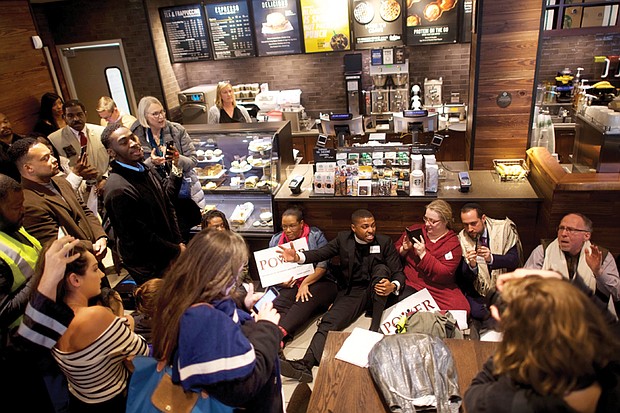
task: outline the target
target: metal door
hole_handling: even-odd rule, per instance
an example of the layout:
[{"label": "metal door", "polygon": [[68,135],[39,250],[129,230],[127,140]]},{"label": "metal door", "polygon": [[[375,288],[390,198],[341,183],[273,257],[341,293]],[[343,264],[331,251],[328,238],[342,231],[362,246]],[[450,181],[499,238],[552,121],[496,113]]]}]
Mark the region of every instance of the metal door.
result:
[{"label": "metal door", "polygon": [[121,40],[110,40],[112,41],[61,45],[57,46],[59,56],[71,98],[78,99],[87,107],[87,121],[96,124],[100,124],[100,119],[95,109],[99,98],[103,96],[111,96],[121,111],[135,115],[137,108]]}]

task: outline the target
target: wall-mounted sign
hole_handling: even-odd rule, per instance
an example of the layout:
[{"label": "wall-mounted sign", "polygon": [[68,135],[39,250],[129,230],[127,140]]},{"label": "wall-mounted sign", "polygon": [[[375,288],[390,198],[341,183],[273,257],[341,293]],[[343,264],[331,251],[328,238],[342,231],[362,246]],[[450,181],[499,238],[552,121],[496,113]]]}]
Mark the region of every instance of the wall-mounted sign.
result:
[{"label": "wall-mounted sign", "polygon": [[306,53],[341,51],[351,50],[349,18],[349,2],[346,0],[300,0],[305,50]]},{"label": "wall-mounted sign", "polygon": [[406,36],[408,45],[417,45],[451,43],[456,43],[458,32],[458,23],[459,9],[458,4],[465,0],[411,0],[407,1]]},{"label": "wall-mounted sign", "polygon": [[298,10],[296,0],[252,0],[252,7],[254,20],[256,43],[259,56],[279,55],[301,53],[301,35]]},{"label": "wall-mounted sign", "polygon": [[172,63],[177,63],[211,59],[209,41],[201,6],[197,4],[183,6],[159,8],[159,10],[164,33],[170,57]]},{"label": "wall-mounted sign", "polygon": [[353,0],[353,14],[354,20],[353,29],[355,40],[355,49],[364,49],[380,47],[387,47],[403,45],[403,29],[402,25],[403,13],[402,0]]},{"label": "wall-mounted sign", "polygon": [[467,43],[471,42],[472,32],[472,24],[474,0],[462,0],[461,20],[459,42],[463,43]]},{"label": "wall-mounted sign", "polygon": [[205,5],[206,13],[212,40],[214,57],[216,60],[242,57],[255,56],[254,40],[247,2],[243,0],[229,2],[210,4]]}]

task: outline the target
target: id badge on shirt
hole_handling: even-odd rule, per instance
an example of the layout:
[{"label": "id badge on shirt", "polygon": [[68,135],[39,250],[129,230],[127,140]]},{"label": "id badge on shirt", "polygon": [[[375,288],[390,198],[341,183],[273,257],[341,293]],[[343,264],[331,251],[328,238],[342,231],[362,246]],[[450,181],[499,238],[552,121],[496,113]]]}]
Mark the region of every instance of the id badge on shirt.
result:
[{"label": "id badge on shirt", "polygon": [[380,246],[378,245],[372,245],[371,247],[370,245],[369,253],[374,254],[379,254],[380,252]]}]

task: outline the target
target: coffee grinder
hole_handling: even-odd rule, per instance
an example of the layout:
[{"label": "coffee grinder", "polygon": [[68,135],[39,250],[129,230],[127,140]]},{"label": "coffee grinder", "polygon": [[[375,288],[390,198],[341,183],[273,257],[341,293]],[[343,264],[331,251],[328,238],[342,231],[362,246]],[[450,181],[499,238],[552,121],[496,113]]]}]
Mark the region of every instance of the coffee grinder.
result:
[{"label": "coffee grinder", "polygon": [[401,112],[409,107],[409,86],[408,59],[405,59],[404,63],[398,64],[389,64],[371,65],[369,70],[374,87],[371,93],[371,113],[372,127],[378,130],[389,130],[390,121],[394,112]]},{"label": "coffee grinder", "polygon": [[347,111],[354,117],[359,116],[364,108],[363,104],[362,85],[362,53],[356,53],[354,54],[348,54],[344,56],[344,71],[346,95],[347,107]]}]

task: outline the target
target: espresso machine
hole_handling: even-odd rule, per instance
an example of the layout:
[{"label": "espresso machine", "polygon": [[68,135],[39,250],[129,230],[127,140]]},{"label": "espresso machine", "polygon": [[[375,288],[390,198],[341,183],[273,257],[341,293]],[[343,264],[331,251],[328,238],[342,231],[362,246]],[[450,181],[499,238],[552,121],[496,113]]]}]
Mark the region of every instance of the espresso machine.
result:
[{"label": "espresso machine", "polygon": [[393,113],[400,112],[409,108],[409,87],[408,58],[403,64],[370,65],[370,75],[374,86],[371,92],[371,126],[379,131],[388,129]]}]

